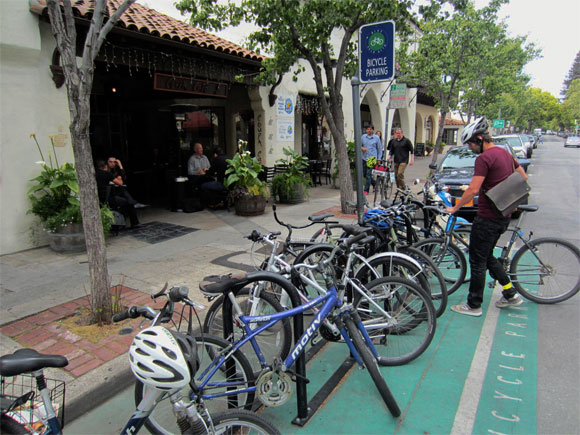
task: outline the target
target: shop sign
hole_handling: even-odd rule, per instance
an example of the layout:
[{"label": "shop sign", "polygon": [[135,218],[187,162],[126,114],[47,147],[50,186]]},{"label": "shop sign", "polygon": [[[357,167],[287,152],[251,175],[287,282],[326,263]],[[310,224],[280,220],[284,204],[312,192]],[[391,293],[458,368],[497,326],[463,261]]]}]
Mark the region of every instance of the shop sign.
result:
[{"label": "shop sign", "polygon": [[405,83],[400,84],[392,84],[390,91],[390,96],[389,107],[390,109],[405,108],[407,103],[406,102],[406,94],[407,88]]},{"label": "shop sign", "polygon": [[295,103],[295,97],[291,95],[278,95],[276,102],[277,124],[277,137],[278,141],[290,142],[294,142],[294,125]]},{"label": "shop sign", "polygon": [[155,73],[154,78],[154,89],[163,91],[187,93],[224,98],[228,98],[228,84],[218,82],[194,79],[189,77],[185,77],[163,74],[159,73]]}]

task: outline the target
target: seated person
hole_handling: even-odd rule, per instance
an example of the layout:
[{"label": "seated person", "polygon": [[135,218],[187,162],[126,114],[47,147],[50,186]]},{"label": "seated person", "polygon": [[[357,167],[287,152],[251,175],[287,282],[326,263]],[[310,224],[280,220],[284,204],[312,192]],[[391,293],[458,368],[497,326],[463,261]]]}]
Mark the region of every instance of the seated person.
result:
[{"label": "seated person", "polygon": [[123,182],[120,176],[115,177],[108,169],[107,163],[104,160],[100,159],[96,161],[96,178],[99,198],[100,202],[106,204],[115,209],[119,208],[122,213],[128,215],[131,223],[131,229],[140,225],[135,208],[136,201],[133,203],[121,192],[127,188],[123,186]]},{"label": "seated person", "polygon": [[225,173],[228,165],[226,161],[226,155],[218,148],[216,148],[213,153],[213,159],[210,168],[205,175],[216,177],[214,181],[205,181],[200,187],[202,205],[213,207],[217,207],[224,204],[225,198],[227,191],[223,183],[225,178]]},{"label": "seated person", "polygon": [[203,153],[203,147],[201,143],[198,142],[194,144],[194,154],[188,159],[188,174],[189,184],[192,190],[196,190],[198,188],[204,183],[209,181],[213,181],[213,178],[207,174],[207,173],[211,166],[209,160]]},{"label": "seated person", "polygon": [[107,161],[107,171],[111,172],[115,178],[121,177],[122,183],[122,188],[115,189],[115,194],[120,196],[124,196],[130,204],[134,205],[135,208],[144,208],[149,206],[141,203],[140,203],[134,199],[128,190],[126,186],[127,180],[127,176],[125,171],[120,160],[113,157],[109,157]]}]

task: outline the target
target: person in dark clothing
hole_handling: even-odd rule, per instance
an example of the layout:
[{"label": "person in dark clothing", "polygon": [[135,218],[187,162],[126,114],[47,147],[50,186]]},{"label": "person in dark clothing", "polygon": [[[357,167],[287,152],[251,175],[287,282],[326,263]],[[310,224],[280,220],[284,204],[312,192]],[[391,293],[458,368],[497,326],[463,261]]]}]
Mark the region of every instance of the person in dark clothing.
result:
[{"label": "person in dark clothing", "polygon": [[451,310],[458,313],[478,317],[482,315],[482,306],[486,274],[486,270],[490,270],[490,275],[502,285],[503,289],[502,295],[495,305],[499,308],[521,305],[524,301],[516,292],[500,261],[493,256],[493,250],[499,238],[507,229],[510,218],[498,214],[485,196],[485,192],[500,183],[516,170],[527,180],[527,175],[517,161],[503,148],[495,146],[488,132],[488,123],[482,116],[467,126],[462,133],[462,142],[469,145],[470,149],[479,155],[475,162],[474,175],[470,184],[462,196],[453,207],[447,207],[448,213],[455,213],[478,194],[478,212],[473,224],[470,237],[469,252],[469,259],[471,275],[468,298],[466,303],[452,306]]},{"label": "person in dark clothing", "polygon": [[[412,166],[415,161],[415,156],[413,152],[413,145],[410,140],[403,136],[403,130],[399,128],[396,128],[394,137],[389,142],[387,146],[387,150],[389,153],[387,160],[393,159],[395,163],[394,169],[395,175],[395,180],[399,189],[405,189],[405,171],[407,165]],[[409,153],[411,155],[411,159],[409,162]]]},{"label": "person in dark clothing", "polygon": [[200,187],[202,204],[211,208],[215,208],[223,206],[225,202],[225,197],[227,190],[224,185],[225,173],[228,166],[226,157],[222,150],[217,147],[213,152],[213,159],[210,168],[206,174],[207,175],[215,178],[215,180],[203,183]]},{"label": "person in dark clothing", "polygon": [[143,208],[148,207],[148,205],[140,203],[132,197],[126,185],[127,183],[127,175],[120,160],[114,157],[109,157],[107,161],[107,171],[111,172],[115,178],[120,177],[122,181],[122,187],[115,188],[114,192],[116,196],[122,196],[126,199],[128,203],[132,204],[136,208]]},{"label": "person in dark clothing", "polygon": [[108,170],[108,164],[103,160],[96,160],[96,178],[98,191],[99,201],[110,206],[112,208],[119,208],[122,213],[128,215],[131,223],[131,228],[134,228],[140,225],[138,217],[135,208],[135,204],[131,203],[124,195],[116,195],[115,193],[117,189],[124,189],[123,182],[120,175],[116,176]]}]

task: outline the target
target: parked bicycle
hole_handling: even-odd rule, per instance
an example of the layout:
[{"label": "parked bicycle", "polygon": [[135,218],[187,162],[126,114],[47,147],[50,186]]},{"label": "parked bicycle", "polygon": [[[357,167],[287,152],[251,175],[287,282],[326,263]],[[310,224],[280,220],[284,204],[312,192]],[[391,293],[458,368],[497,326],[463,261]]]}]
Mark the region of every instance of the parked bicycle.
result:
[{"label": "parked bicycle", "polygon": [[[200,392],[193,377],[202,367],[207,348],[228,346],[221,340],[210,337],[199,337],[199,342],[190,334],[182,333],[165,328],[160,324],[170,322],[173,316],[175,303],[182,302],[191,307],[196,306],[188,297],[188,288],[175,286],[166,293],[166,287],[154,297],[165,297],[169,300],[158,313],[149,307],[133,307],[113,317],[114,321],[140,317],[151,320],[151,326],[137,334],[129,350],[130,365],[143,393],[143,385],[146,385],[146,393],[136,402],[137,408],[121,433],[127,435],[137,433],[144,424],[155,433],[185,433],[196,434],[245,433],[280,434],[274,426],[258,414],[242,409],[229,410],[219,413],[209,412],[202,394],[183,396],[183,390]],[[65,356],[41,354],[32,349],[20,349],[12,354],[0,357],[0,374],[2,378],[2,395],[1,434],[60,434],[64,424],[64,383],[57,383],[54,388],[49,388],[43,370],[50,367],[63,368],[69,364]],[[159,404],[171,402],[171,431],[159,431],[148,419]],[[25,384],[16,378],[34,380],[35,384]],[[236,370],[232,359],[227,370]],[[40,400],[34,398],[38,392]],[[30,389],[25,391],[24,385]]]}]

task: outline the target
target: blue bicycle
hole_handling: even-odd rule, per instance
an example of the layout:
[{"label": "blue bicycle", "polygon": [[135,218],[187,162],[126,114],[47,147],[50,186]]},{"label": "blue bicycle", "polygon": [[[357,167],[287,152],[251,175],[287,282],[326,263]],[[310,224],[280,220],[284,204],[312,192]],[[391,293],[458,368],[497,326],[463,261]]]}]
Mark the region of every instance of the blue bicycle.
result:
[{"label": "blue bicycle", "polygon": [[[238,339],[230,342],[210,336],[196,337],[200,366],[195,379],[196,389],[186,388],[183,392],[183,397],[189,397],[192,401],[203,400],[212,412],[218,407],[227,408],[235,407],[252,409],[255,399],[267,406],[277,406],[287,402],[291,396],[293,383],[298,376],[292,369],[295,363],[322,324],[328,319],[336,325],[350,352],[361,368],[366,367],[382,398],[392,415],[398,417],[401,412],[382,375],[377,364],[378,354],[367,332],[359,315],[353,305],[344,301],[343,290],[339,293],[331,277],[326,278],[327,293],[301,305],[295,289],[291,283],[280,275],[270,272],[254,272],[240,277],[229,277],[221,282],[209,283],[203,288],[204,292],[215,296],[223,294],[225,299],[232,304],[235,322],[245,333]],[[294,307],[282,312],[256,316],[245,316],[236,301],[235,293],[253,281],[269,281],[283,288],[291,297]],[[257,337],[281,321],[301,314],[321,305],[314,318],[286,357],[267,361],[260,348]],[[149,417],[147,427],[156,433],[172,433],[174,421],[171,417],[169,403],[159,403]],[[300,272],[301,268],[329,271],[335,256],[349,249],[351,245],[359,242],[364,243],[365,233],[345,241],[336,247],[328,259],[316,265],[300,264],[292,266],[291,273],[309,279]],[[250,343],[262,367],[262,371],[255,375],[247,359],[239,350],[245,343]],[[149,389],[138,383],[136,390],[135,401],[140,402]],[[406,281],[400,278],[384,278],[393,280]]]}]

